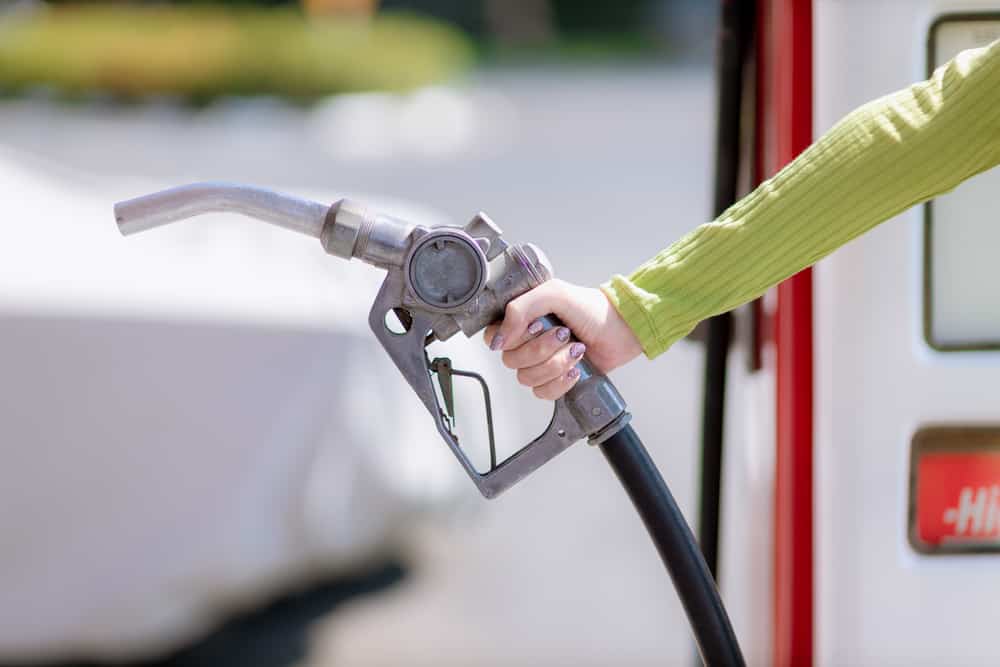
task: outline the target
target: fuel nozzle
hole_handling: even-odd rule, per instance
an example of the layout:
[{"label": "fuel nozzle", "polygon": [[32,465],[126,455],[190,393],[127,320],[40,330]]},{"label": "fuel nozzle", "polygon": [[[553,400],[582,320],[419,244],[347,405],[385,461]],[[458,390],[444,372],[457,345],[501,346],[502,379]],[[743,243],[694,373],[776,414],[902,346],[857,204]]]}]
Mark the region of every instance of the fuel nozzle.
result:
[{"label": "fuel nozzle", "polygon": [[414,225],[386,216],[370,212],[362,203],[344,199],[328,205],[259,188],[227,183],[198,183],[173,188],[117,203],[114,207],[116,221],[122,234],[128,235],[207,213],[218,212],[233,212],[317,238],[328,253],[347,259],[356,258],[383,268],[402,265]]},{"label": "fuel nozzle", "polygon": [[[483,494],[489,498],[499,494],[578,440],[586,437],[596,442],[622,428],[628,419],[624,401],[612,384],[584,358],[578,364],[579,380],[565,397],[556,401],[552,421],[542,434],[506,461],[498,462],[493,441],[488,389],[479,374],[453,368],[447,358],[429,360],[426,347],[433,340],[444,341],[461,332],[470,337],[502,318],[509,302],[553,277],[552,267],[542,251],[531,243],[509,244],[498,226],[481,212],[463,227],[415,225],[376,213],[357,201],[341,199],[330,206],[262,189],[225,183],[199,183],[170,189],[115,204],[114,211],[119,230],[127,235],[209,212],[234,212],[317,238],[327,253],[345,259],[357,258],[388,272],[369,313],[369,324],[377,338],[434,419],[439,431]],[[460,447],[452,425],[455,413],[451,383],[453,375],[477,378],[483,386],[491,448],[491,468],[484,474],[476,470]],[[401,333],[388,329],[385,316],[393,312],[405,330]],[[445,405],[440,405],[430,375],[437,374]],[[542,318],[546,327],[560,326],[554,317]]]},{"label": "fuel nozzle", "polygon": [[274,224],[281,227],[319,238],[330,207],[319,203],[301,199],[259,188],[223,183],[198,183],[173,188],[117,203],[114,207],[115,218],[120,232],[125,236],[210,212],[233,212]]}]

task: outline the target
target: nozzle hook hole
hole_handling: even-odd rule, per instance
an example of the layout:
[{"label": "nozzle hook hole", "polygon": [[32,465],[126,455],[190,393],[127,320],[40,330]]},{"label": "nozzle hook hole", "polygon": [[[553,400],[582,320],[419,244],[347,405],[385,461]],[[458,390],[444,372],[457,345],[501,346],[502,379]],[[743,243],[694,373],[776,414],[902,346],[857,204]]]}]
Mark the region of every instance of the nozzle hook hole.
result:
[{"label": "nozzle hook hole", "polygon": [[409,332],[412,326],[412,317],[409,311],[399,307],[395,307],[386,311],[384,318],[384,325],[389,332],[395,335],[404,335]]}]

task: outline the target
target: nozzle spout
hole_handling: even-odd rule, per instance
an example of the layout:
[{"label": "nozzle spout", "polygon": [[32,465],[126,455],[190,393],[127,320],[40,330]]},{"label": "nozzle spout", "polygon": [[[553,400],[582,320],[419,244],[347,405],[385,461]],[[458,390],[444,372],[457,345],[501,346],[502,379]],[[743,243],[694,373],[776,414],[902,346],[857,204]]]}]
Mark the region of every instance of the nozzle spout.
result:
[{"label": "nozzle spout", "polygon": [[120,231],[124,236],[209,212],[234,212],[264,221],[314,237],[319,239],[330,206],[277,193],[269,190],[227,183],[208,182],[180,186],[114,204],[115,218]]}]

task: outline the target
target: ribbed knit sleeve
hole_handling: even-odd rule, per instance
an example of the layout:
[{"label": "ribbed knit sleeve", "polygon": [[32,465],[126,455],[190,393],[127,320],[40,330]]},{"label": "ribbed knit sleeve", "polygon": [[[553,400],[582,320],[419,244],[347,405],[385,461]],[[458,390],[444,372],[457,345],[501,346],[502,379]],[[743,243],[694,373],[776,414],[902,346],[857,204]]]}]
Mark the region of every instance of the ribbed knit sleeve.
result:
[{"label": "ribbed knit sleeve", "polygon": [[1000,44],[1000,40],[987,47],[963,52],[934,72],[930,79],[867,104],[851,112],[785,168],[710,223],[703,224],[637,268],[628,278],[617,274],[601,287],[635,333],[649,358],[662,353],[703,319],[743,304],[880,223],[921,202],[955,188],[961,182],[1000,163]]}]

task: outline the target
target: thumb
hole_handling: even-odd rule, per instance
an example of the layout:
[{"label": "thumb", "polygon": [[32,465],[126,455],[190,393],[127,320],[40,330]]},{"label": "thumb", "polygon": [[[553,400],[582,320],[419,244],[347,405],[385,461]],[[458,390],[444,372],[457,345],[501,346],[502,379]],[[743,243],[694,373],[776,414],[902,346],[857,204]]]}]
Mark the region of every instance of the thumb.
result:
[{"label": "thumb", "polygon": [[[490,343],[491,350],[506,350],[518,347],[530,337],[527,331],[530,324],[541,316],[553,314],[565,320],[564,314],[570,311],[570,299],[566,284],[558,280],[550,280],[509,302],[506,307],[504,317]],[[572,326],[570,322],[566,322],[567,326]]]}]

